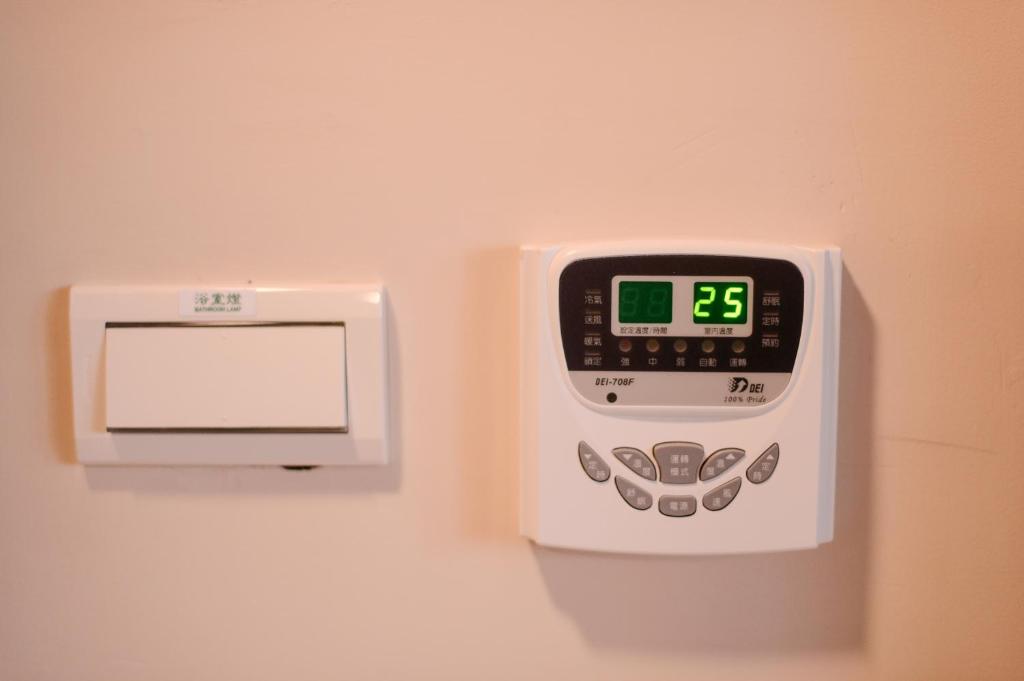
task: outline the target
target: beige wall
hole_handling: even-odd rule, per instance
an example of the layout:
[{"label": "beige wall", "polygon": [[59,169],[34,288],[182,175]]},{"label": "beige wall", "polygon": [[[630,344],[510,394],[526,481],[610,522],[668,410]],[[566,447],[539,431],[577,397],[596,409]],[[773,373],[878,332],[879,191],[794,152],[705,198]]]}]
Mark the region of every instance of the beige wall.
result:
[{"label": "beige wall", "polygon": [[[3,2],[0,19],[0,677],[6,679],[754,679],[1024,679],[1024,324],[1019,283],[1024,273],[1024,4],[1019,2],[869,3],[310,1]],[[525,241],[706,236],[842,245],[846,260],[836,542],[799,554],[690,559],[611,557],[534,549],[516,534],[515,247]],[[74,462],[70,420],[66,285],[77,283],[248,281],[384,281],[392,294],[396,463],[388,470],[85,470]]]}]

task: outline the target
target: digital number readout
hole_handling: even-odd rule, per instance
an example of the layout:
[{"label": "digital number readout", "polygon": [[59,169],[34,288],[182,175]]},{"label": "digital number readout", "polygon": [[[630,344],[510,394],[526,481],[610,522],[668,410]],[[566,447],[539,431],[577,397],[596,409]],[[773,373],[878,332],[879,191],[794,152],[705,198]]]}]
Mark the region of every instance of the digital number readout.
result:
[{"label": "digital number readout", "polygon": [[744,282],[727,282],[723,281],[707,282],[694,282],[693,322],[699,324],[742,325],[746,323],[748,315],[748,284]]},{"label": "digital number readout", "polygon": [[658,324],[667,324],[672,322],[672,300],[673,286],[672,282],[654,281],[620,281],[618,292],[618,320],[620,324],[633,324],[637,323]]}]

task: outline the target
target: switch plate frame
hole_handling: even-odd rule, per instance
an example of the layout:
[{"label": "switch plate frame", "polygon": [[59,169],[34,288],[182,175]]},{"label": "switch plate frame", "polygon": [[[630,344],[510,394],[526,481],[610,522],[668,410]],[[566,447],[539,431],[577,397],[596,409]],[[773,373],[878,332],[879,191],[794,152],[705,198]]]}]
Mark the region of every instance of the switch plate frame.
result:
[{"label": "switch plate frame", "polygon": [[[76,452],[79,463],[97,465],[226,466],[312,466],[387,465],[389,456],[387,305],[385,289],[379,284],[341,284],[302,286],[206,285],[191,285],[113,286],[74,285],[70,291],[71,364]],[[348,426],[346,432],[110,432],[106,424],[105,367],[106,328],[108,324],[229,324],[316,323],[322,322],[344,323]],[[241,294],[242,303],[236,310],[194,312],[185,308],[183,299],[197,291],[228,291]]]}]

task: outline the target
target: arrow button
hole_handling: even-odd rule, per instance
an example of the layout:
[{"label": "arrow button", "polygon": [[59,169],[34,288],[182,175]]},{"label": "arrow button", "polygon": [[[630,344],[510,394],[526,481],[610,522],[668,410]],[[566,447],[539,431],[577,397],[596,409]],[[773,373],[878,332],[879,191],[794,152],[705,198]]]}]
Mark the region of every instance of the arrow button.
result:
[{"label": "arrow button", "polygon": [[730,469],[742,459],[745,455],[745,451],[737,448],[724,448],[714,452],[705,460],[700,472],[700,480],[704,481],[714,479]]},{"label": "arrow button", "polygon": [[756,459],[747,470],[746,475],[748,480],[756,485],[765,482],[774,472],[776,468],[780,454],[780,449],[778,443],[773,443]]},{"label": "arrow button", "polygon": [[578,447],[578,454],[581,465],[585,473],[593,480],[599,482],[606,482],[611,476],[611,471],[609,466],[587,443],[580,441]]},{"label": "arrow button", "polygon": [[628,468],[645,479],[653,481],[657,480],[657,473],[653,461],[643,452],[637,449],[629,447],[619,447],[612,450],[613,455]]}]

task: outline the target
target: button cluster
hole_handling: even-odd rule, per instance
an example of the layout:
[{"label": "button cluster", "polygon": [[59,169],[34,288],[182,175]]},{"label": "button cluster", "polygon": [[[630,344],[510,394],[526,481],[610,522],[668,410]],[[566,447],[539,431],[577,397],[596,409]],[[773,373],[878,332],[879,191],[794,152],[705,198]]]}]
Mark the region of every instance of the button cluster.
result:
[{"label": "button cluster", "polygon": [[[706,457],[704,447],[699,443],[679,441],[658,443],[652,449],[653,459],[640,449],[626,446],[614,448],[611,454],[627,469],[644,480],[674,485],[694,484],[698,481],[715,481],[737,466],[747,455],[743,449],[728,447],[716,450]],[[742,477],[737,475],[705,492],[701,498],[701,506],[710,511],[718,511],[728,507],[737,496],[742,484]],[[655,496],[638,483],[622,475],[614,475],[615,486],[623,500],[634,510],[647,510],[653,507]],[[779,444],[773,443],[762,452],[745,471],[746,478],[752,484],[762,484],[772,476],[778,464],[780,453]],[[585,473],[595,482],[605,482],[613,476],[610,464],[588,444],[581,441],[578,447],[579,459]],[[662,514],[669,517],[689,517],[697,512],[697,497],[692,495],[662,494],[658,499],[657,507]]]},{"label": "button cluster", "polygon": [[[735,368],[747,367],[747,343],[742,339],[735,339],[728,343],[724,341],[718,342],[710,338],[688,340],[684,338],[637,338],[623,337],[613,344],[618,351],[616,366],[619,370],[644,366],[665,369],[670,367],[685,368],[691,364],[703,368],[714,368],[719,366],[718,350],[720,345],[733,354],[729,364]],[[590,363],[586,366],[601,366],[605,360],[600,349],[603,345],[603,339],[593,332],[584,335],[585,356],[590,357]],[[695,352],[687,352],[692,348]]]}]

